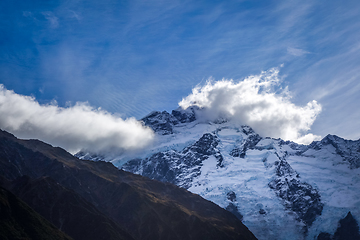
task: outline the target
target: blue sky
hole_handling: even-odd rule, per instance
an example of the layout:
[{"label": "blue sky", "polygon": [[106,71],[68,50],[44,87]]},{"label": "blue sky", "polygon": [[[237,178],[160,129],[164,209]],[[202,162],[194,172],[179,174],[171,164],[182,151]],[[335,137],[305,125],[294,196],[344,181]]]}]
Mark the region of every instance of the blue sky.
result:
[{"label": "blue sky", "polygon": [[40,104],[48,104],[56,100],[60,107],[72,106],[77,102],[87,102],[95,108],[99,107],[111,113],[118,114],[125,118],[133,116],[139,119],[154,110],[171,110],[177,108],[180,101],[189,94],[197,84],[204,84],[211,76],[214,80],[229,79],[240,80],[250,75],[255,75],[275,67],[280,67],[279,74],[283,87],[287,86],[292,96],[291,102],[300,107],[315,99],[323,108],[310,130],[316,135],[324,136],[328,133],[351,139],[358,139],[360,135],[360,0],[334,1],[281,0],[271,1],[144,1],[114,1],[110,0],[94,1],[23,1],[1,0],[0,5],[0,84],[18,94],[35,97]]}]

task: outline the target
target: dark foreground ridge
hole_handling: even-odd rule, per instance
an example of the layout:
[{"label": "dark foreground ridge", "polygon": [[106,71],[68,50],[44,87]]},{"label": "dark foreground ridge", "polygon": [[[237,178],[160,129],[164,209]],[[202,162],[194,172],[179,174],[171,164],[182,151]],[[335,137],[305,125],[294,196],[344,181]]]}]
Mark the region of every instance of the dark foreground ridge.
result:
[{"label": "dark foreground ridge", "polygon": [[11,239],[26,239],[49,240],[71,240],[71,238],[59,230],[53,225],[43,217],[32,209],[25,203],[18,198],[13,194],[0,186],[0,239],[4,240]]},{"label": "dark foreground ridge", "polygon": [[[26,201],[35,209],[54,224],[75,239],[220,239],[256,239],[252,233],[232,214],[199,196],[173,185],[160,182],[119,170],[110,163],[79,160],[61,148],[56,148],[37,140],[20,140],[5,131],[0,131],[0,173],[2,185],[11,190]],[[95,231],[107,231],[106,238],[96,237]],[[96,228],[100,223],[107,227]],[[94,232],[94,234],[89,234],[84,231]]]},{"label": "dark foreground ridge", "polygon": [[27,176],[22,176],[11,182],[11,184],[7,184],[9,189],[26,202],[35,210],[51,222],[60,229],[75,239],[134,239],[112,220],[103,214],[94,206],[73,191],[67,189],[62,186],[49,177],[41,177],[36,179],[32,179]]}]

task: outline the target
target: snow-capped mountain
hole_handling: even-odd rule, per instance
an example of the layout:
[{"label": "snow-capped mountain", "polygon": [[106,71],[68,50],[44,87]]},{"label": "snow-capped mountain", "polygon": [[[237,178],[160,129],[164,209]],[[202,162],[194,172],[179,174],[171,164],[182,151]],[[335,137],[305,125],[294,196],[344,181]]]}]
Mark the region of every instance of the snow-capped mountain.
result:
[{"label": "snow-capped mountain", "polygon": [[235,214],[255,235],[258,239],[316,239],[320,233],[334,234],[338,226],[338,222],[350,212],[359,223],[360,217],[360,141],[345,140],[333,135],[328,135],[324,139],[305,146],[293,142],[261,137],[250,127],[241,125],[222,119],[212,122],[207,122],[197,119],[198,108],[192,107],[186,110],[178,109],[171,112],[153,112],[141,120],[158,134],[155,144],[143,152],[117,156],[107,153],[100,156],[84,152],[77,153],[78,158],[110,161],[119,168],[154,179],[175,184],[196,193]]}]

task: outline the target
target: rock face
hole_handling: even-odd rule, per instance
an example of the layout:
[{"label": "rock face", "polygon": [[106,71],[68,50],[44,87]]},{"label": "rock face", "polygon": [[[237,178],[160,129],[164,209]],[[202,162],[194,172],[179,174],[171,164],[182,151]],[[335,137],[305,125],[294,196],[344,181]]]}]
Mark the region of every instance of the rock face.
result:
[{"label": "rock face", "polygon": [[171,114],[165,111],[161,112],[157,111],[155,111],[151,113],[142,119],[141,119],[145,124],[146,125],[152,128],[157,133],[162,135],[166,135],[173,134],[173,130],[174,126],[179,124],[184,123],[192,122],[196,120],[195,111],[199,109],[196,107],[191,107],[186,110],[183,110],[180,108],[176,110],[173,110]]},{"label": "rock face", "polygon": [[334,240],[342,240],[349,239],[356,240],[360,240],[360,236],[358,223],[357,222],[353,217],[350,211],[345,218],[340,220],[339,222],[339,226],[337,229],[337,230],[334,235]]},{"label": "rock face", "polygon": [[[198,118],[200,109],[187,110],[194,113],[195,119],[186,117],[181,121],[174,116],[181,115],[182,110],[178,108],[177,113],[158,112],[143,119],[146,125],[158,133],[156,144],[143,153],[134,156],[102,157],[106,161],[110,161],[121,169],[165,182],[170,182],[196,193],[226,209],[242,220],[259,239],[314,239],[331,225],[336,224],[342,215],[351,211],[355,218],[360,217],[360,171],[359,165],[360,141],[346,140],[336,136],[330,135],[307,146],[279,139],[262,138],[250,127],[237,124],[225,119],[220,119],[213,122],[205,122]],[[81,159],[97,160],[84,154],[78,154]],[[164,128],[158,127],[160,123],[170,127],[165,134]]]},{"label": "rock face", "polygon": [[[108,221],[108,229],[116,234],[121,234],[121,229],[127,231],[118,239],[257,239],[235,216],[211,202],[205,200],[199,196],[171,184],[167,184],[119,170],[110,163],[80,160],[60,148],[56,148],[36,140],[20,140],[1,130],[0,135],[0,174],[3,178],[2,182],[32,204],[36,208],[56,224],[70,232],[77,230],[71,229],[71,223],[75,223],[73,228],[77,228],[79,224],[91,224],[87,221]],[[73,209],[60,206],[63,198],[71,202],[78,202]],[[82,211],[76,206],[86,206],[88,219],[79,220]],[[48,211],[52,204],[56,205],[58,210]],[[29,187],[35,190],[28,192]]]},{"label": "rock face", "polygon": [[297,215],[297,219],[305,224],[305,232],[307,232],[307,228],[310,227],[315,220],[318,215],[321,215],[323,208],[323,203],[321,202],[320,195],[317,189],[316,189],[306,182],[302,182],[299,176],[286,161],[287,160],[282,159],[276,163],[276,177],[269,183],[269,187],[275,191],[277,196],[281,198],[286,208],[296,213]]},{"label": "rock face", "polygon": [[236,204],[237,200],[236,199],[236,194],[232,191],[231,191],[227,193],[227,199],[230,201],[228,205],[225,209],[230,212],[234,214],[240,221],[241,219],[242,221],[243,217],[239,211],[239,210]]},{"label": "rock face", "polygon": [[55,240],[71,240],[71,238],[59,230],[39,214],[32,209],[25,203],[18,198],[10,192],[1,187],[0,188],[0,239],[33,239],[46,240],[50,239]]},{"label": "rock face", "polygon": [[340,220],[336,231],[333,236],[331,234],[324,232],[322,232],[318,235],[317,240],[360,240],[360,236],[359,227],[357,222],[352,215],[350,211],[346,217]]},{"label": "rock face", "polygon": [[349,162],[350,166],[352,169],[359,168],[360,166],[360,141],[358,140],[359,141],[346,140],[335,135],[327,135],[326,137],[319,142],[314,142],[309,146],[312,148],[316,150],[320,150],[321,149],[325,146],[330,146],[334,148],[335,149],[335,153],[340,156],[343,160]]},{"label": "rock face", "polygon": [[[128,162],[123,166],[124,170],[138,174],[161,181],[175,184],[186,189],[190,187],[194,178],[200,175],[201,171],[202,162],[212,155],[216,156],[217,162],[217,166],[221,167],[222,165],[223,158],[218,149],[216,148],[218,144],[218,140],[214,134],[205,133],[199,140],[185,148],[180,152],[173,150],[163,152],[159,152],[154,154],[148,158],[143,159],[135,159]],[[184,176],[183,178],[179,178],[178,176]]]}]

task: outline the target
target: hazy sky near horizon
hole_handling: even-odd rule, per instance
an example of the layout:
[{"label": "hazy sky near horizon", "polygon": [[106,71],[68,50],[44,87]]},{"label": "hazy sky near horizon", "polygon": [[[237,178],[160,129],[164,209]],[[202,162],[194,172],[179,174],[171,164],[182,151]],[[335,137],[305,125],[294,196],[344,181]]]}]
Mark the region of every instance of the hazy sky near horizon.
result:
[{"label": "hazy sky near horizon", "polygon": [[305,106],[315,99],[322,107],[309,132],[323,137],[327,134],[335,134],[348,139],[360,139],[360,0],[340,1],[281,0],[265,1],[176,1],[151,0],[147,1],[130,0],[74,1],[23,1],[1,0],[0,5],[0,84],[18,94],[34,97],[40,104],[53,104],[55,100],[59,107],[75,106],[77,102],[86,102],[95,109],[100,108],[123,118],[134,117],[138,119],[155,110],[173,110],[198,84],[205,85],[209,77],[214,80],[229,79],[239,82],[250,75],[256,75],[273,68],[279,68],[282,89],[288,87],[292,103],[298,106]]}]

